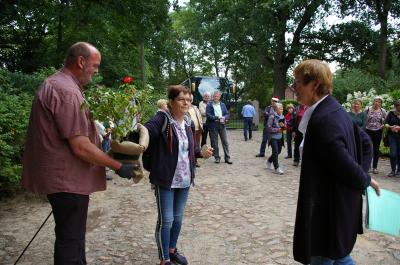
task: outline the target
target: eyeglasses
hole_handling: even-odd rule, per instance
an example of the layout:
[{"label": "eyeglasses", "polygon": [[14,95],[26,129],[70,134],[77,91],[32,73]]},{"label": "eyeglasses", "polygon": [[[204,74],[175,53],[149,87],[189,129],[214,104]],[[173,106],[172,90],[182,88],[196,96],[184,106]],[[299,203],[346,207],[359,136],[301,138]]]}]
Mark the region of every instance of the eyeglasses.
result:
[{"label": "eyeglasses", "polygon": [[299,88],[298,87],[298,86],[303,84],[303,81],[299,79],[294,79],[294,83],[292,85],[293,89]]}]

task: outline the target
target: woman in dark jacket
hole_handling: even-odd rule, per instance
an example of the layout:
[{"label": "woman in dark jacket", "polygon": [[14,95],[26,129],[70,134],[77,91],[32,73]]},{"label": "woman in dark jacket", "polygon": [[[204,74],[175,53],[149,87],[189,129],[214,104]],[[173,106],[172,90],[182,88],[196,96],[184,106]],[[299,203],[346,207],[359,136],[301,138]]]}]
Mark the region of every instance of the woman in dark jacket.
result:
[{"label": "woman in dark jacket", "polygon": [[388,114],[385,122],[388,126],[388,136],[390,151],[390,157],[391,171],[388,176],[390,177],[399,176],[400,174],[400,100],[397,100],[394,104],[394,110],[390,111]]},{"label": "woman in dark jacket", "polygon": [[156,241],[159,252],[159,257],[161,261],[160,265],[170,265],[172,261],[177,264],[188,264],[186,258],[178,252],[176,247],[181,228],[183,216],[189,192],[190,185],[194,184],[195,170],[195,158],[200,157],[209,158],[212,154],[211,148],[201,150],[196,144],[194,136],[194,126],[190,119],[186,114],[189,108],[191,102],[190,93],[184,86],[178,85],[168,87],[168,111],[159,112],[148,122],[145,125],[149,132],[150,143],[147,152],[151,152],[150,179],[151,184],[154,186],[158,212],[158,218],[156,228]]},{"label": "woman in dark jacket", "polygon": [[370,184],[379,194],[379,184],[368,175],[368,168],[372,159],[371,155],[372,145],[367,134],[356,125],[338,102],[330,95],[332,90],[332,74],[327,64],[317,60],[306,60],[294,69],[296,94],[299,102],[307,107],[298,129],[305,135],[302,144],[302,159],[293,248],[295,260],[304,264],[321,265],[330,265],[339,264],[347,265],[354,264],[350,255],[358,234],[362,232],[362,193]]}]

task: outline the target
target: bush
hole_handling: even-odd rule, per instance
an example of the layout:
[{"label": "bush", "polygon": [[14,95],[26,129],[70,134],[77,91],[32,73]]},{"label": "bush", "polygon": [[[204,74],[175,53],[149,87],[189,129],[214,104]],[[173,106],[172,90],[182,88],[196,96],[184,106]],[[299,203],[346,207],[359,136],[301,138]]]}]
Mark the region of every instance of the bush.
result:
[{"label": "bush", "polygon": [[[363,104],[363,107],[367,108],[372,105],[374,98],[378,95],[374,89],[372,89],[367,92],[356,91],[351,94],[347,94],[346,101],[341,105],[348,111],[350,111],[354,100],[357,99],[361,100]],[[380,95],[383,99],[383,103],[382,107],[386,110],[390,110],[393,108],[393,104],[394,100],[390,94],[380,94]]]},{"label": "bush", "polygon": [[22,171],[22,160],[23,146],[25,141],[32,99],[32,95],[25,93],[18,95],[11,95],[0,90],[0,197],[8,195],[14,191],[19,187],[19,183]]}]

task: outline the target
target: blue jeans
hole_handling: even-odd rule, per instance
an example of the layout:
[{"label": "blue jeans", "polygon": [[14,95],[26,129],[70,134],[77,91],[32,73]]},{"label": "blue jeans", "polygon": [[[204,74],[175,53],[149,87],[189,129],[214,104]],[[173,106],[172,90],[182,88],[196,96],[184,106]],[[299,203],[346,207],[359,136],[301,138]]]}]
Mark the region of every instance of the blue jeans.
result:
[{"label": "blue jeans", "polygon": [[[392,172],[394,172],[395,173],[400,171],[400,135],[388,134],[388,137],[390,149],[390,161]],[[397,168],[397,172],[396,170]]]},{"label": "blue jeans", "polygon": [[111,140],[109,139],[103,139],[102,146],[102,148],[104,152],[108,152],[110,150],[110,146]]},{"label": "blue jeans", "polygon": [[271,147],[272,149],[272,153],[268,160],[268,162],[273,163],[275,169],[279,168],[279,166],[278,157],[281,151],[282,147],[282,139],[275,139],[271,138],[270,141]]},{"label": "blue jeans", "polygon": [[244,125],[244,138],[247,142],[247,139],[252,139],[252,124],[253,118],[251,117],[244,117],[244,121],[243,119]]},{"label": "blue jeans", "polygon": [[264,125],[262,141],[260,148],[260,150],[259,154],[264,155],[265,155],[265,151],[268,141],[270,137],[270,134],[268,130],[267,131],[267,126],[266,124]]},{"label": "blue jeans", "polygon": [[173,249],[176,248],[177,242],[180,232],[185,208],[189,192],[189,188],[166,189],[156,186],[155,189],[155,194],[157,202],[158,213],[158,217],[155,234],[160,260],[169,260],[169,248]]},{"label": "blue jeans", "polygon": [[311,265],[355,265],[350,255],[349,255],[342,258],[335,260],[330,259],[325,257],[317,256],[312,256],[311,259]]}]

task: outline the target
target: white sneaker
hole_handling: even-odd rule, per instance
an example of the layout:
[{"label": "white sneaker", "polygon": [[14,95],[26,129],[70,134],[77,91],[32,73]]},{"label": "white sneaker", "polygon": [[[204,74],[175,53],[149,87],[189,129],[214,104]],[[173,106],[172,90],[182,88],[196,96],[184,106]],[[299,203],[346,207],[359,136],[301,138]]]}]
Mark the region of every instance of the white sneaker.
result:
[{"label": "white sneaker", "polygon": [[274,169],[274,167],[272,162],[267,161],[266,164],[267,169],[275,170]]},{"label": "white sneaker", "polygon": [[280,167],[276,169],[275,169],[273,173],[281,175],[285,174],[284,173],[284,172]]}]

